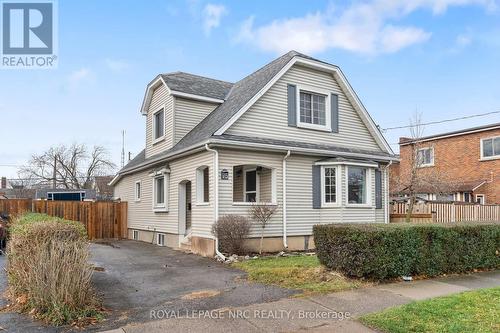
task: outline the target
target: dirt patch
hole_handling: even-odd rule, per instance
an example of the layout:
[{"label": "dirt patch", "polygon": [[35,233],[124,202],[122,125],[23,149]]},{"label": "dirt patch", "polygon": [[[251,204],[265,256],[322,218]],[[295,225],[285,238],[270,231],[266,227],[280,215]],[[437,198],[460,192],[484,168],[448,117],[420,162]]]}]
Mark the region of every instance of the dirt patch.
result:
[{"label": "dirt patch", "polygon": [[219,295],[221,292],[217,290],[201,290],[203,291],[198,291],[187,294],[183,296],[182,295],[182,299],[188,300],[206,298],[213,297]]}]

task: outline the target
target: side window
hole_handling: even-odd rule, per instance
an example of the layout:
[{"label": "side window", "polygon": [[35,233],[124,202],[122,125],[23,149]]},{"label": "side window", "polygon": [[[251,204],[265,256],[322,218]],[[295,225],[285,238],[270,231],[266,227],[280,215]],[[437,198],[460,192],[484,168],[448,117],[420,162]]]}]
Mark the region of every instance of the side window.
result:
[{"label": "side window", "polygon": [[337,173],[338,167],[326,166],[322,168],[322,200],[323,206],[326,206],[338,203],[338,199],[339,195],[337,189],[338,181]]},{"label": "side window", "polygon": [[362,167],[348,166],[347,170],[348,186],[348,204],[368,204],[368,197],[367,193],[368,187],[368,183],[367,179],[368,169]]},{"label": "side window", "polygon": [[482,149],[481,153],[481,157],[484,158],[495,158],[500,157],[500,137],[495,137],[497,138],[482,139],[481,142]]},{"label": "side window", "polygon": [[140,201],[141,197],[141,193],[142,189],[141,186],[141,182],[139,181],[138,180],[135,184],[135,201]]},{"label": "side window", "polygon": [[165,118],[164,109],[162,108],[154,113],[153,116],[153,140],[160,140],[164,137],[165,125]]},{"label": "side window", "polygon": [[197,175],[197,180],[196,184],[197,188],[197,203],[208,203],[209,201],[209,167],[207,166],[203,166],[198,168],[196,173]]},{"label": "side window", "polygon": [[168,212],[168,203],[169,173],[163,174],[154,176],[153,181],[153,210],[156,212]]},{"label": "side window", "polygon": [[434,149],[430,147],[428,148],[423,148],[418,150],[417,155],[417,162],[419,167],[432,166],[434,165]]}]

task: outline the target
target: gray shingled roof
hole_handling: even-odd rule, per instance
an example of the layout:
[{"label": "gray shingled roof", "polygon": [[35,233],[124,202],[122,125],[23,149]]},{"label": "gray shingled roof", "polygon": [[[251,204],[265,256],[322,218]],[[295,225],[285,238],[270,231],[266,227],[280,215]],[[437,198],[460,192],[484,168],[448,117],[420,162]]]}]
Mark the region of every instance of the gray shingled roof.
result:
[{"label": "gray shingled roof", "polygon": [[291,51],[286,54],[276,59],[265,66],[234,84],[225,101],[196,126],[178,142],[174,149],[181,149],[192,145],[210,137],[234,115],[278,73],[293,57],[298,55],[309,59],[311,58],[295,51]]},{"label": "gray shingled roof", "polygon": [[293,148],[301,148],[317,150],[328,150],[337,152],[342,153],[348,153],[365,154],[374,156],[389,157],[394,155],[387,153],[379,151],[373,151],[353,148],[349,148],[325,144],[321,144],[309,143],[297,141],[281,140],[258,137],[249,137],[224,134],[219,136],[213,136],[212,138],[216,139],[220,139],[230,141],[234,141],[252,143],[267,144],[275,146],[281,146]]},{"label": "gray shingled roof", "polygon": [[246,137],[225,135],[213,137],[214,133],[227,122],[247,103],[276,75],[280,72],[293,57],[298,56],[307,59],[323,62],[295,51],[290,51],[234,84],[181,72],[161,75],[171,90],[226,100],[221,104],[180,140],[175,146],[168,150],[146,159],[144,150],[140,153],[122,169],[120,173],[133,169],[139,165],[146,164],[150,161],[158,161],[178,150],[192,146],[211,138],[244,142],[263,143],[293,147],[328,150],[334,150],[340,152],[350,152],[384,156],[391,156],[390,154],[318,144],[309,144],[309,143]]},{"label": "gray shingled roof", "polygon": [[223,100],[229,92],[233,84],[228,82],[222,81],[182,72],[176,72],[172,73],[164,74],[161,75],[170,90],[191,94]]}]

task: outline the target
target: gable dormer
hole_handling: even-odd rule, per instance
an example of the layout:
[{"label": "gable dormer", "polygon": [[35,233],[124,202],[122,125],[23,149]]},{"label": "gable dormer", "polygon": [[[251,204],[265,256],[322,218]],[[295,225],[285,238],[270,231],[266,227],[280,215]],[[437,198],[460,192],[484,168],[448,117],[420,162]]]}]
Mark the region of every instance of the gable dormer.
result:
[{"label": "gable dormer", "polygon": [[181,72],[158,75],[148,86],[141,110],[142,115],[146,116],[146,142],[145,157],[147,158],[170,149],[210,113],[221,104],[232,86],[230,83]]}]

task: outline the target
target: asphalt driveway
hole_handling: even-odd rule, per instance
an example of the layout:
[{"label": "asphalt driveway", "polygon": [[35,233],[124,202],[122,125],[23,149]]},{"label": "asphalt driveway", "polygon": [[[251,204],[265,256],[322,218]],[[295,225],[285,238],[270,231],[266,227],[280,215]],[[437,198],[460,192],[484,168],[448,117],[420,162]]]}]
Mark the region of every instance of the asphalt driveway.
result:
[{"label": "asphalt driveway", "polygon": [[[150,320],[151,311],[159,310],[185,312],[210,310],[228,307],[235,307],[274,301],[295,294],[291,290],[251,283],[244,280],[244,272],[229,267],[214,260],[142,242],[124,240],[100,244],[91,244],[92,262],[98,268],[93,275],[94,286],[103,300],[103,305],[107,309],[106,320],[95,327],[89,327],[84,331],[98,331],[115,328],[128,324],[145,322]],[[24,315],[2,312],[0,316],[0,330],[4,329],[9,332],[55,332],[68,331],[68,327],[60,328],[46,327]],[[6,278],[4,268],[5,258],[0,255],[0,292],[6,288]],[[5,305],[5,300],[0,300],[0,306]]]},{"label": "asphalt driveway", "polygon": [[102,324],[108,328],[122,326],[126,323],[147,321],[151,319],[151,311],[159,310],[184,312],[194,310],[198,311],[240,306],[274,301],[296,293],[290,290],[248,282],[243,279],[245,273],[209,258],[205,258],[142,242],[125,240],[106,244],[91,244],[92,260],[97,267],[102,267],[103,271],[96,271],[94,275],[94,285],[104,301],[104,306],[110,310],[107,322]]}]

